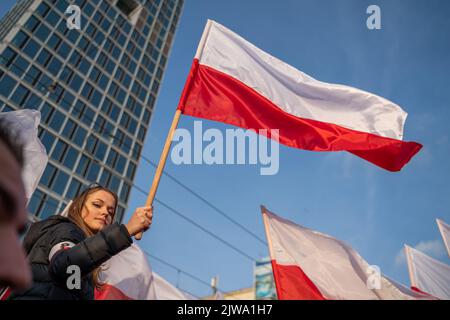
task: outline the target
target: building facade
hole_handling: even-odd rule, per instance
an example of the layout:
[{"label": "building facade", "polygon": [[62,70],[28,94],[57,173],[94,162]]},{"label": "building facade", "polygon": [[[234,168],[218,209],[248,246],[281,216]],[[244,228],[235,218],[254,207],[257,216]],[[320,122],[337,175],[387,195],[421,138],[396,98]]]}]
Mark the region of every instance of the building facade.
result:
[{"label": "building facade", "polygon": [[[0,21],[0,112],[27,108],[41,110],[41,122],[38,133],[49,155],[49,163],[29,204],[29,212],[41,219],[59,212],[82,190],[91,183],[97,183],[115,190],[120,198],[116,220],[121,221],[126,209],[129,196],[161,82],[183,5],[183,0],[21,0]],[[79,16],[79,30],[76,23]]]}]

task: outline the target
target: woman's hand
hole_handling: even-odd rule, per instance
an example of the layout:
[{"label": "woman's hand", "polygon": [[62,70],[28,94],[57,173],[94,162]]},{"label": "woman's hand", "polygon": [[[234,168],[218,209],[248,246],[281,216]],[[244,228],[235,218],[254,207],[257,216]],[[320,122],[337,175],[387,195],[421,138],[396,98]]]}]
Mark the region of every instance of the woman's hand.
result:
[{"label": "woman's hand", "polygon": [[153,209],[150,205],[149,207],[143,207],[137,208],[126,225],[126,227],[131,237],[132,237],[141,232],[148,230],[152,222]]}]

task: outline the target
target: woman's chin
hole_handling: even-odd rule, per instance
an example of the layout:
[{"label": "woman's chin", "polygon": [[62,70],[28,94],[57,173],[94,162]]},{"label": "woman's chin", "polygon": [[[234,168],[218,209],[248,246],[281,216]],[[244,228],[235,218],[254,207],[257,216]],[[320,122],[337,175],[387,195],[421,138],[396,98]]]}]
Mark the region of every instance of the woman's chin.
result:
[{"label": "woman's chin", "polygon": [[93,224],[94,225],[90,226],[90,228],[93,233],[96,233],[102,230],[106,225],[102,223],[97,223]]}]

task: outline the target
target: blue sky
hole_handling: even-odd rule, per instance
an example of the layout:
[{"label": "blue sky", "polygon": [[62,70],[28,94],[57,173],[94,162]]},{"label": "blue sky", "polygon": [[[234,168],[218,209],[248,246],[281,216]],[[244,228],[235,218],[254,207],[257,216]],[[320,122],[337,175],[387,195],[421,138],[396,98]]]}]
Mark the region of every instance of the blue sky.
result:
[{"label": "blue sky", "polygon": [[[450,31],[450,2],[444,0],[418,1],[401,0],[381,1],[345,0],[338,1],[324,0],[236,1],[187,0],[182,15],[144,149],[142,154],[157,162],[200,37],[207,19],[213,19],[231,29],[262,49],[321,81],[349,85],[380,95],[398,104],[409,114],[405,128],[405,140],[421,142],[425,148],[399,173],[388,172],[347,153],[315,153],[280,146],[280,170],[275,176],[260,176],[258,166],[218,165],[175,165],[168,160],[165,170],[265,240],[265,236],[259,207],[262,203],[270,210],[297,223],[328,234],[345,241],[353,247],[370,263],[380,266],[382,272],[409,286],[407,267],[399,253],[406,242],[449,264],[435,220],[436,216],[450,223],[450,129],[450,98],[448,94],[450,62],[448,35]],[[209,282],[212,276],[219,275],[219,286],[226,291],[253,286],[253,263],[221,243],[156,203],[153,224],[140,243],[145,250]],[[157,194],[158,198],[251,256],[264,257],[268,255],[267,248],[164,176]],[[152,268],[171,282],[199,296],[210,294],[209,288],[151,258]],[[381,7],[382,30],[368,30],[366,26],[366,7],[375,3]],[[134,183],[147,191],[153,179],[154,168],[142,160]],[[146,196],[133,188],[126,219],[131,215],[131,209],[144,203]],[[194,118],[182,116],[179,127],[192,130]],[[204,120],[203,127],[224,129],[232,127]],[[1,1],[0,14],[9,4],[15,1]]]}]

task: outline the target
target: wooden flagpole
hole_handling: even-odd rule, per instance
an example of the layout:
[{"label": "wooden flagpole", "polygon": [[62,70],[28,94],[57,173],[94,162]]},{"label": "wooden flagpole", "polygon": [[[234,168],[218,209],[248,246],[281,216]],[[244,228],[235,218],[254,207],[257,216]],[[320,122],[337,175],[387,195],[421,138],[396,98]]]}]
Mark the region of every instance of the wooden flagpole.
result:
[{"label": "wooden flagpole", "polygon": [[[267,216],[267,210],[265,206],[261,205],[261,213],[262,213],[266,236],[268,242],[269,254],[271,262],[275,260],[275,256],[273,250],[272,240],[270,235],[269,226],[269,222]],[[278,283],[278,277],[275,275],[275,271],[272,263],[272,272],[274,280],[278,299],[280,299],[281,293],[280,283]]]},{"label": "wooden flagpole", "polygon": [[[145,205],[146,206],[152,206],[155,196],[164,168],[171,145],[173,136],[178,124],[181,113],[181,109],[177,109],[173,118],[171,126],[166,139],[165,143],[155,174]],[[135,240],[139,240],[143,237],[143,232],[139,233],[135,235]]]},{"label": "wooden flagpole", "polygon": [[[204,48],[213,21],[208,20],[204,30],[196,53],[195,58],[190,71],[182,93],[181,95],[179,104],[173,119],[172,124],[166,139],[164,147],[155,174],[152,184],[151,188],[146,201],[145,206],[151,206],[153,202],[166,161],[170,148],[173,136],[178,124],[179,120],[181,114],[194,81],[194,78],[197,73],[198,67],[198,61],[200,58]],[[142,238],[143,232],[142,232],[134,236],[136,240],[140,240]],[[180,110],[180,105],[182,107]]]},{"label": "wooden flagpole", "polygon": [[268,222],[266,213],[266,209],[265,206],[261,205],[261,213],[262,213],[265,230],[266,236],[268,242],[269,254],[271,260],[275,259],[274,258],[273,250],[272,245],[272,241],[270,235]]}]

